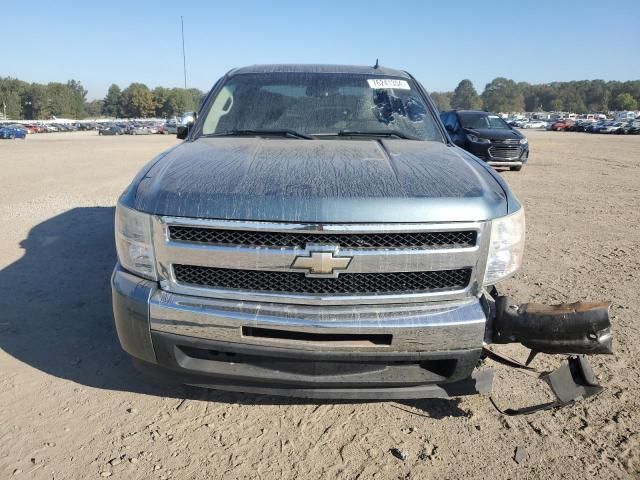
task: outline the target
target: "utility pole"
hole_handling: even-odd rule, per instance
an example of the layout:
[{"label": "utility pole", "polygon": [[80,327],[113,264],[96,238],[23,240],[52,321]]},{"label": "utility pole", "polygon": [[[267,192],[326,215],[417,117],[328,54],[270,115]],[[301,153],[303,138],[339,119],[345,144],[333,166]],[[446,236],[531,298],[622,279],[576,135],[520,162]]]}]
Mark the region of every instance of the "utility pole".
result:
[{"label": "utility pole", "polygon": [[186,63],[185,47],[184,36],[184,26],[183,17],[181,16],[181,20],[182,42],[183,61],[184,83],[184,87],[186,90],[187,86]]}]

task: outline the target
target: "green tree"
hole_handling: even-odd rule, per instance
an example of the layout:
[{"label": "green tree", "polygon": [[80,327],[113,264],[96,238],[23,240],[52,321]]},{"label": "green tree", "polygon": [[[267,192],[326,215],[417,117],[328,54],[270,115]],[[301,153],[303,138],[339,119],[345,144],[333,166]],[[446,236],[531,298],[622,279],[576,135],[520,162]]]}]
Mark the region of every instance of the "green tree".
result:
[{"label": "green tree", "polygon": [[458,84],[453,93],[451,100],[451,107],[455,109],[467,109],[476,110],[482,108],[482,100],[475,89],[471,81],[467,79],[464,79]]},{"label": "green tree", "polygon": [[133,83],[122,92],[122,106],[124,115],[129,118],[144,118],[153,116],[155,114],[156,104],[153,94],[146,85],[139,83]]},{"label": "green tree", "polygon": [[577,89],[567,86],[560,92],[558,98],[562,103],[563,106],[566,111],[576,113],[586,113],[587,109],[583,100],[583,98],[580,94]]},{"label": "green tree", "polygon": [[556,98],[551,101],[550,106],[551,106],[550,110],[559,112],[564,111],[564,105],[563,101],[559,98]]},{"label": "green tree", "polygon": [[187,90],[180,88],[174,88],[170,90],[167,101],[167,109],[170,115],[180,115],[185,112],[190,111],[194,111],[196,107],[193,97]]},{"label": "green tree", "polygon": [[594,112],[604,112],[608,110],[608,106],[610,95],[610,90],[608,87],[606,82],[602,80],[592,80],[589,84],[584,93],[584,101],[587,111]]},{"label": "green tree", "polygon": [[21,96],[28,84],[25,82],[14,78],[8,77],[4,78],[0,77],[0,113],[6,110],[7,119],[21,119],[23,106],[22,103]]},{"label": "green tree", "polygon": [[69,80],[66,85],[69,95],[69,105],[68,116],[75,119],[81,119],[86,116],[85,105],[87,92],[79,81],[73,80]]},{"label": "green tree", "polygon": [[47,104],[46,109],[48,116],[52,116],[62,118],[70,116],[71,106],[71,96],[69,91],[65,84],[57,82],[50,82],[47,86]]},{"label": "green tree", "polygon": [[123,116],[122,107],[122,92],[119,86],[113,83],[109,88],[107,94],[104,99],[103,104],[102,114],[108,117],[114,117],[118,118]]},{"label": "green tree", "polygon": [[638,103],[636,99],[629,93],[622,93],[617,95],[614,99],[612,103],[612,108],[619,111],[634,110],[638,110]]},{"label": "green tree", "polygon": [[430,95],[436,106],[440,111],[445,111],[451,109],[451,98],[454,92],[432,92]]},{"label": "green tree", "polygon": [[47,108],[47,87],[41,84],[33,83],[26,88],[21,95],[21,102],[23,107],[22,112],[22,118],[31,120],[47,118],[50,114]]},{"label": "green tree", "polygon": [[159,117],[166,117],[179,116],[184,112],[197,110],[204,95],[203,92],[197,89],[191,89],[175,88],[169,89],[161,87],[156,87],[153,91],[156,103],[155,115]]},{"label": "green tree", "polygon": [[168,88],[160,87],[156,87],[153,91],[155,102],[155,116],[161,118],[170,116],[167,110],[167,102],[170,90]]},{"label": "green tree", "polygon": [[488,84],[486,86],[482,96],[483,103],[486,110],[494,112],[520,112],[524,111],[524,97],[516,83],[512,80],[502,77],[497,77]]},{"label": "green tree", "polygon": [[191,96],[193,101],[194,109],[196,112],[200,108],[203,101],[204,101],[205,93],[200,90],[195,88],[191,88],[187,90]]},{"label": "green tree", "polygon": [[101,116],[103,111],[104,105],[104,100],[94,100],[85,103],[85,109],[87,116],[93,118],[97,118]]}]

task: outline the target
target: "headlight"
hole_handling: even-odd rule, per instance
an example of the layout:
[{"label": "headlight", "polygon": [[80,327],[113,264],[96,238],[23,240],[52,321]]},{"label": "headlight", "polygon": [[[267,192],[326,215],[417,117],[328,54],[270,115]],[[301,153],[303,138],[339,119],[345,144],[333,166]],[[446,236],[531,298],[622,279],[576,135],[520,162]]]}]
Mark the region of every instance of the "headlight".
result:
[{"label": "headlight", "polygon": [[522,138],[519,143],[523,145],[526,145],[528,142],[529,141],[525,138]]},{"label": "headlight", "polygon": [[126,269],[145,278],[152,280],[157,280],[155,261],[151,232],[151,216],[147,214],[125,207],[118,203],[116,208],[115,229],[116,248],[120,264]]},{"label": "headlight", "polygon": [[486,144],[490,143],[490,139],[480,138],[473,134],[467,134],[467,136],[468,140],[475,143],[479,143]]},{"label": "headlight", "polygon": [[491,226],[491,234],[489,252],[484,281],[484,285],[492,285],[514,274],[521,266],[524,252],[525,234],[525,220],[524,209],[520,208],[517,212],[507,216],[499,218],[493,220]]}]

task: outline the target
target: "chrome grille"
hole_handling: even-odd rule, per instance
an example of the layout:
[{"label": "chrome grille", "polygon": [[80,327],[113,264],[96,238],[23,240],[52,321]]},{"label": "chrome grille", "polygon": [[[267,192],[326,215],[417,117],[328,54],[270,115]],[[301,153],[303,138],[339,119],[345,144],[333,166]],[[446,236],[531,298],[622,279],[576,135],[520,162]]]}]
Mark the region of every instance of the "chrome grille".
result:
[{"label": "chrome grille", "polygon": [[218,229],[173,225],[168,227],[170,240],[178,241],[222,245],[244,245],[249,246],[272,247],[304,248],[307,243],[332,244],[344,248],[382,248],[405,249],[443,248],[458,248],[471,247],[476,244],[477,231],[467,231],[387,233],[355,233],[351,234],[287,232],[232,230]]},{"label": "chrome grille", "polygon": [[181,283],[197,286],[204,286],[219,289],[276,293],[289,293],[319,295],[372,295],[412,293],[464,289],[470,282],[471,268],[463,269],[421,272],[350,273],[344,273],[335,278],[307,278],[303,273],[248,270],[237,270],[176,264],[173,267],[176,280]]},{"label": "chrome grille", "polygon": [[[411,223],[315,224],[226,220],[193,219],[177,217],[154,217],[153,236],[161,288],[165,291],[179,294],[244,301],[315,305],[383,304],[453,300],[472,297],[478,294],[484,272],[489,239],[490,222]],[[297,264],[300,259],[319,258],[318,252],[325,252],[318,267],[327,268],[322,262],[337,258],[350,258],[349,263],[344,269],[325,274]]]},{"label": "chrome grille", "polygon": [[519,140],[507,140],[497,141],[493,140],[491,146],[488,151],[491,157],[497,159],[511,160],[519,158],[522,150],[519,144]]},{"label": "chrome grille", "polygon": [[495,139],[490,142],[494,145],[512,145],[519,146],[520,144],[520,139],[509,139],[495,140]]}]

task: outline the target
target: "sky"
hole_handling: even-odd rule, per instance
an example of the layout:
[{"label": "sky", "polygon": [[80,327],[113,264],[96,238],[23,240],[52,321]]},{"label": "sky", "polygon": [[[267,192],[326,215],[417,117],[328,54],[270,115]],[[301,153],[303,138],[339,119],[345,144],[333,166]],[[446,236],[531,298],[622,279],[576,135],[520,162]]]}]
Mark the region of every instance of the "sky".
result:
[{"label": "sky", "polygon": [[166,87],[184,86],[180,17],[184,18],[187,73],[187,86],[207,91],[222,74],[235,67],[263,63],[327,63],[373,65],[378,57],[381,65],[409,71],[430,91],[453,90],[461,79],[469,78],[480,93],[494,77],[502,76],[532,83],[589,79],[620,80],[640,80],[640,0],[596,1],[589,0],[429,1],[398,0],[394,2],[370,0],[272,1],[120,1],[82,2],[63,0],[34,0],[3,7],[0,31],[3,47],[0,59],[0,77],[9,76],[32,82],[79,80],[88,91],[88,100],[102,98],[112,82],[124,87],[133,82]]}]

